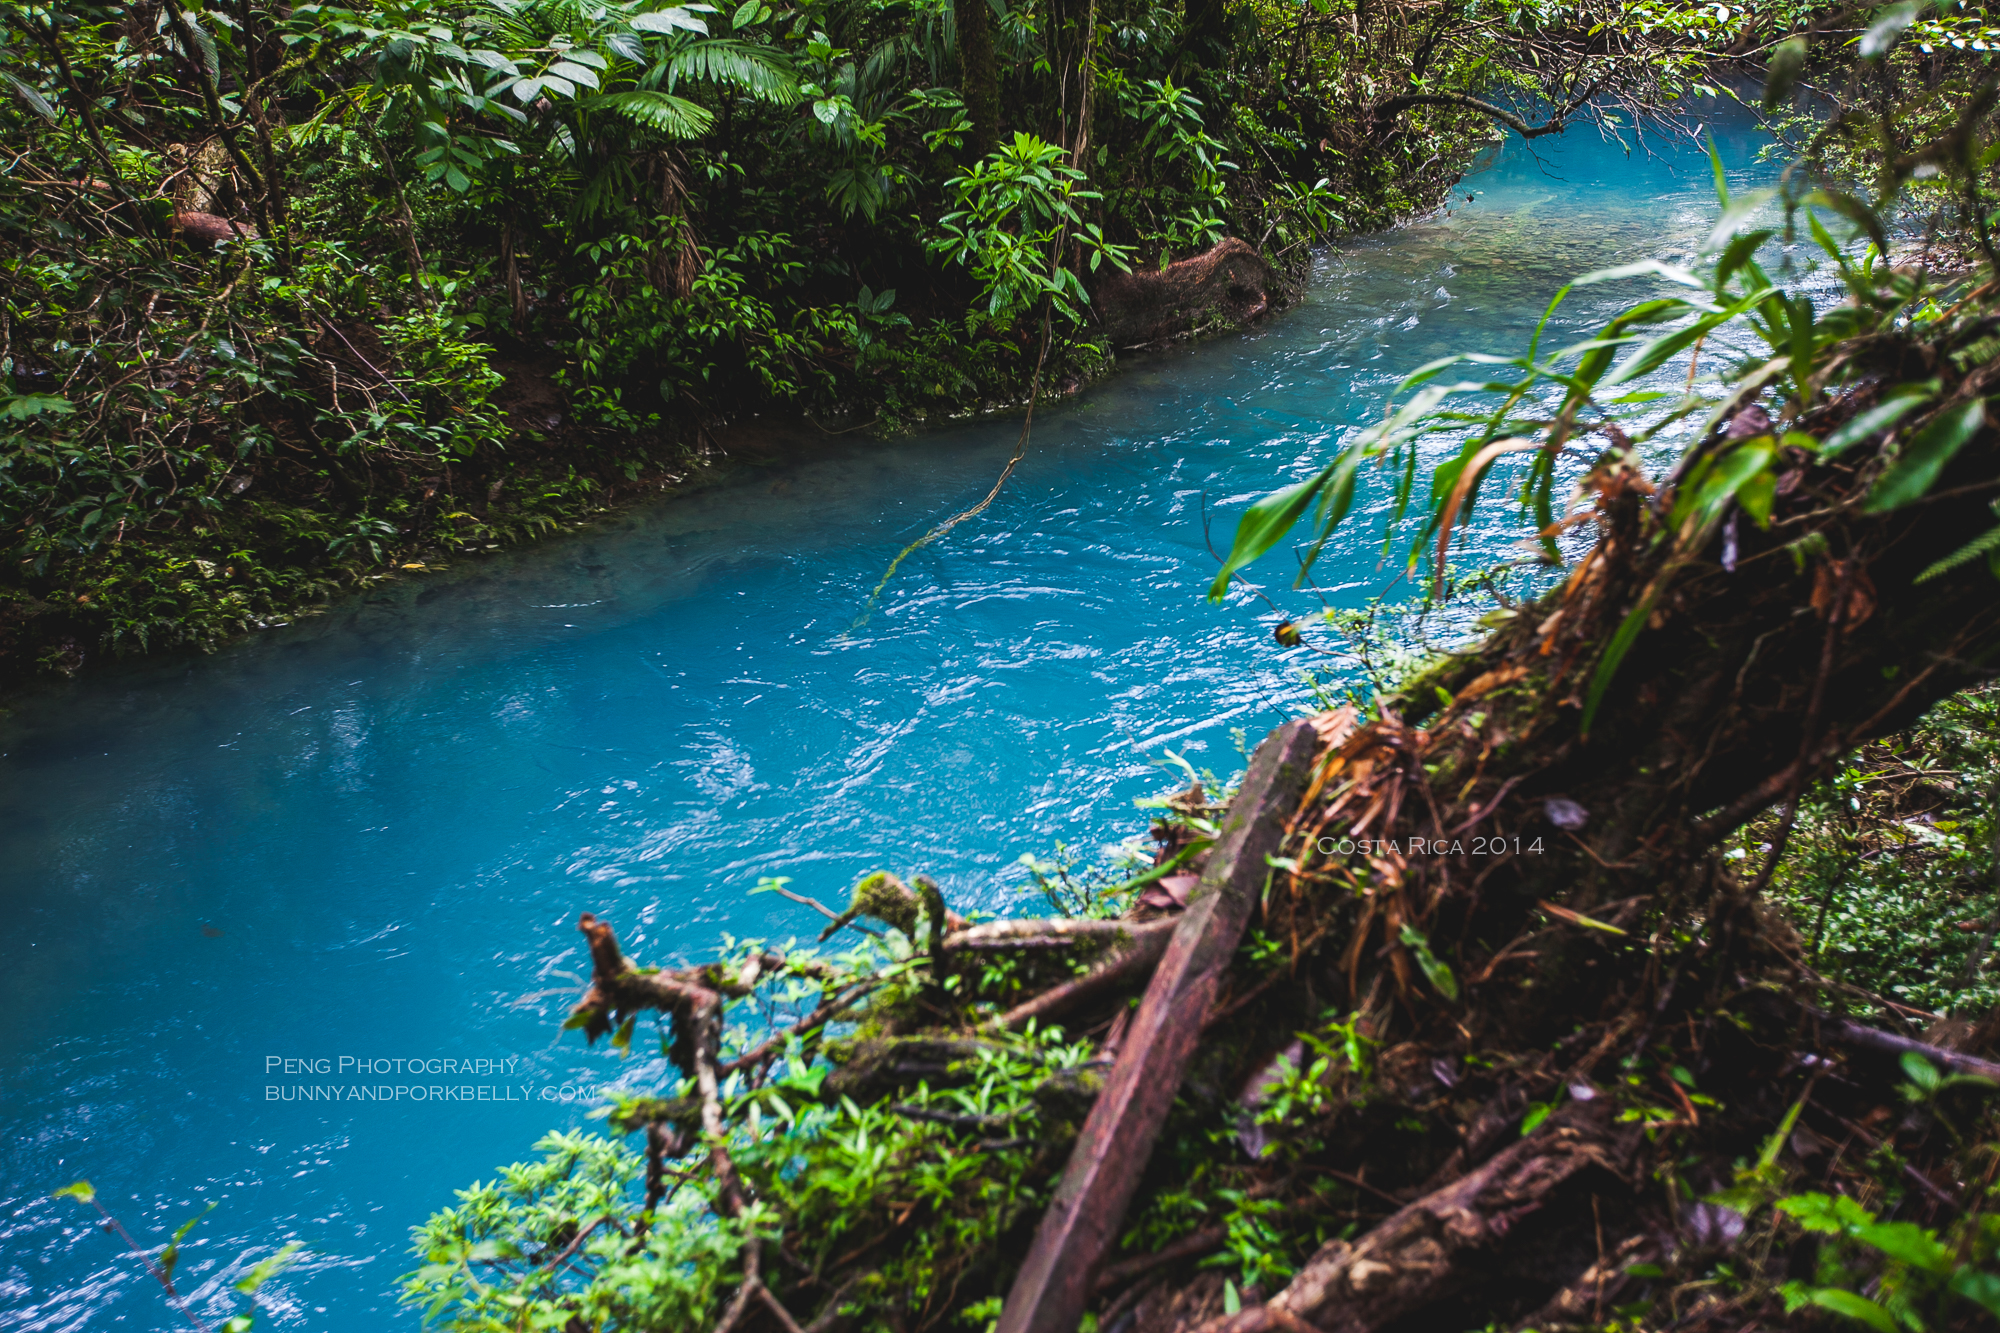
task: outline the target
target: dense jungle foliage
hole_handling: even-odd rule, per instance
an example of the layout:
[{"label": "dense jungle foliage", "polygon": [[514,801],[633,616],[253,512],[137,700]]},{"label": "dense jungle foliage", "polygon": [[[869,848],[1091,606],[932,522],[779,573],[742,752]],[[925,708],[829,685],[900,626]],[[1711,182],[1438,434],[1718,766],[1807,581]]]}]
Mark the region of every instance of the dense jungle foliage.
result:
[{"label": "dense jungle foliage", "polygon": [[686,482],[722,422],[796,413],[828,429],[892,430],[1073,388],[1106,370],[1118,350],[1090,298],[1110,274],[1149,271],[1234,236],[1272,261],[1274,302],[1311,243],[1432,207],[1491,134],[1588,119],[1629,135],[1634,105],[1664,105],[1741,33],[1744,11],[1717,5],[1411,4],[1108,0],[811,0],[800,6],[534,0],[338,4],[146,3],[0,6],[0,418],[7,426],[0,462],[0,673],[72,672],[90,657],[196,644],[278,621],[332,592],[569,526],[619,496]]}]

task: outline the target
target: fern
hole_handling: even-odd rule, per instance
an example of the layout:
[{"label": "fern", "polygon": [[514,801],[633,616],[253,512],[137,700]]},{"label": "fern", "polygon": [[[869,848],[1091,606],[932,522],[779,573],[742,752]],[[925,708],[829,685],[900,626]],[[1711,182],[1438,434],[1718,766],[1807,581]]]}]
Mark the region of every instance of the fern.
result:
[{"label": "fern", "polygon": [[2000,550],[2000,527],[1996,527],[1971,540],[1956,551],[1934,563],[1917,576],[1914,582],[1920,584],[1946,573],[1983,555]]}]

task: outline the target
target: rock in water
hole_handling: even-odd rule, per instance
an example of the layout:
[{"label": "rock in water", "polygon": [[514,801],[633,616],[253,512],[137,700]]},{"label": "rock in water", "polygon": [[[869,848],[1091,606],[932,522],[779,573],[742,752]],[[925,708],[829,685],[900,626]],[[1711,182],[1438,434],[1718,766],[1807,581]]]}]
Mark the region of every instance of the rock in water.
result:
[{"label": "rock in water", "polygon": [[1115,346],[1130,346],[1164,341],[1199,328],[1219,316],[1237,324],[1246,323],[1269,311],[1276,275],[1267,261],[1249,244],[1232,236],[1203,252],[1162,269],[1109,274],[1093,294],[1093,311]]}]

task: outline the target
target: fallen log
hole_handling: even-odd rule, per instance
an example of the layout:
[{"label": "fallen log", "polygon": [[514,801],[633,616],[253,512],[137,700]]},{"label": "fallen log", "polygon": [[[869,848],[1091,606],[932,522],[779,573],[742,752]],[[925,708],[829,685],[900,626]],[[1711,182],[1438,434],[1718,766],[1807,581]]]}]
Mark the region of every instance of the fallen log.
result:
[{"label": "fallen log", "polygon": [[1073,1333],[1086,1308],[1099,1262],[1115,1238],[1252,910],[1273,873],[1266,860],[1280,849],[1289,820],[1305,790],[1319,738],[1309,723],[1295,720],[1270,735],[1254,754],[1242,787],[1232,802],[1189,908],[1179,920],[1104,1086],[1092,1109],[1001,1313],[997,1333]]},{"label": "fallen log", "polygon": [[1022,948],[1067,947],[1082,944],[1117,944],[1131,941],[1162,926],[1170,928],[1172,921],[1137,923],[1123,919],[1069,918],[1015,918],[984,923],[947,934],[943,941],[944,951]]}]

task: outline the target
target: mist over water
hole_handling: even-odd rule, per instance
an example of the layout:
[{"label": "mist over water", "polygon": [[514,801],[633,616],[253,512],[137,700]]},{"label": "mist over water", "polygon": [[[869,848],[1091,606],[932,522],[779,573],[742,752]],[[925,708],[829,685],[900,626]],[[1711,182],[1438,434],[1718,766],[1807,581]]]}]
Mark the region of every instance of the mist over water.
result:
[{"label": "mist over water", "polygon": [[[1244,593],[1211,607],[1203,497],[1222,547],[1245,501],[1316,468],[1415,366],[1455,351],[1519,352],[1553,292],[1573,275],[1647,257],[1688,260],[1715,217],[1708,162],[1695,150],[1631,157],[1577,129],[1566,141],[1509,142],[1456,192],[1451,212],[1321,258],[1304,304],[1248,333],[1134,360],[1115,379],[1038,418],[1027,457],[991,509],[907,560],[864,620],[870,593],[901,546],[985,493],[1013,448],[1019,421],[1002,420],[887,444],[825,439],[783,447],[723,487],[628,512],[580,536],[398,582],[212,656],[111,667],[25,697],[0,732],[0,1330],[186,1327],[94,1213],[49,1192],[80,1177],[145,1245],[214,1202],[182,1253],[179,1288],[219,1319],[242,1261],[298,1238],[312,1256],[266,1288],[260,1327],[354,1332],[418,1324],[394,1299],[412,1225],[555,1128],[583,1127],[601,1084],[658,1078],[660,1061],[616,1059],[556,1030],[588,970],[577,913],[605,915],[640,961],[684,963],[735,937],[816,933],[820,918],[773,895],[745,896],[767,874],[836,906],[864,871],[931,872],[957,907],[1007,913],[1031,906],[1016,858],[1067,843],[1085,857],[1145,829],[1132,800],[1184,784],[1166,750],[1225,776],[1241,768],[1237,732],[1253,743],[1305,699],[1298,671],[1322,659],[1272,642],[1270,611]],[[1375,477],[1318,570],[1319,583],[1352,605],[1390,579],[1377,563],[1386,478]],[[1547,337],[1573,342],[1644,292],[1620,283],[1577,289]],[[320,1086],[473,1088],[472,1100],[296,1101],[284,1090]],[[1523,534],[1496,504],[1463,549],[1471,563],[1505,557]],[[1311,610],[1280,553],[1250,571],[1296,614]],[[1761,174],[1747,127],[1721,145],[1738,183]]]}]

